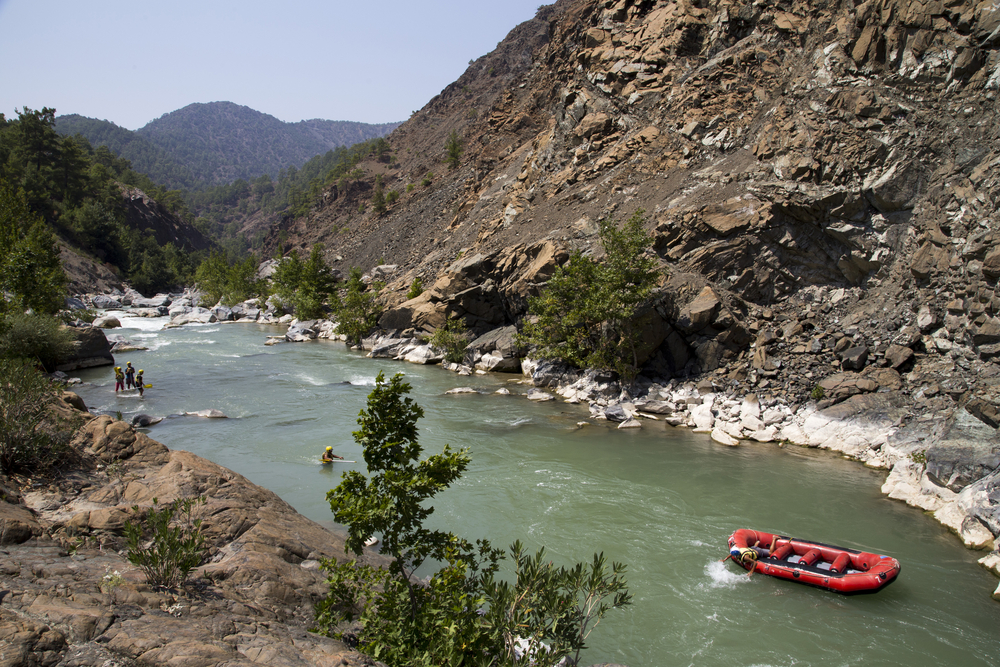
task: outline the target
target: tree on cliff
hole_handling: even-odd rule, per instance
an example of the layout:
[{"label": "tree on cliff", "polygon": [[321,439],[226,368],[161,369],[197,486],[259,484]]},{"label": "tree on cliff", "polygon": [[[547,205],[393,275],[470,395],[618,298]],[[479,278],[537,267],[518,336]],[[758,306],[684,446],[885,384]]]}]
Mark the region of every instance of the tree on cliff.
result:
[{"label": "tree on cliff", "polygon": [[446,142],[447,161],[450,169],[454,169],[458,167],[460,163],[460,159],[464,149],[462,141],[455,130],[452,130]]},{"label": "tree on cliff", "polygon": [[564,266],[558,268],[538,296],[529,298],[529,314],[521,338],[522,342],[536,348],[534,354],[543,358],[558,358],[582,368],[598,368],[615,370],[626,380],[632,380],[638,372],[637,344],[641,332],[633,325],[633,319],[656,287],[660,274],[652,247],[652,240],[646,232],[644,212],[640,208],[619,228],[611,218],[599,222],[599,236],[606,255],[602,264],[576,251]]},{"label": "tree on cliff", "polygon": [[[614,562],[609,569],[602,554],[595,554],[592,564],[579,563],[570,568],[553,566],[542,549],[530,556],[518,541],[511,546],[512,583],[497,577],[503,554],[484,539],[474,545],[452,533],[423,527],[435,508],[427,503],[460,477],[470,462],[467,450],[453,451],[446,445],[441,453],[422,460],[416,424],[424,411],[406,395],[411,388],[398,373],[387,382],[380,372],[353,437],[362,448],[370,476],[352,470],[344,474],[341,484],[326,495],[336,520],[348,526],[347,550],[361,556],[366,538],[378,533],[382,540],[382,552],[393,558],[387,570],[350,561],[323,560],[323,567],[329,574],[329,596],[316,606],[317,631],[334,636],[340,623],[359,617],[363,628],[358,635],[361,650],[390,665],[534,665],[541,667],[558,664],[562,659],[585,648],[588,636],[608,610],[631,604],[624,577],[625,566]],[[443,564],[424,584],[412,576],[421,563],[433,560]]]}]

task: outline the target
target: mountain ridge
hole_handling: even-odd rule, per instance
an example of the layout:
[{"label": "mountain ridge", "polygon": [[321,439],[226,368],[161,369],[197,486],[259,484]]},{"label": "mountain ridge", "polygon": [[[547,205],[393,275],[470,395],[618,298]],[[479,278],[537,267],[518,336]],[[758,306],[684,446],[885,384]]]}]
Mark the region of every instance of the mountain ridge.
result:
[{"label": "mountain ridge", "polygon": [[57,131],[65,135],[80,133],[95,145],[107,145],[113,152],[133,162],[134,167],[170,189],[196,190],[204,187],[230,183],[240,179],[250,181],[264,174],[276,178],[282,170],[299,167],[311,158],[340,146],[347,146],[384,135],[396,127],[398,123],[370,124],[358,122],[311,119],[290,123],[244,106],[229,102],[193,103],[165,114],[133,132],[108,121],[87,118],[74,114],[59,116],[56,120]]}]

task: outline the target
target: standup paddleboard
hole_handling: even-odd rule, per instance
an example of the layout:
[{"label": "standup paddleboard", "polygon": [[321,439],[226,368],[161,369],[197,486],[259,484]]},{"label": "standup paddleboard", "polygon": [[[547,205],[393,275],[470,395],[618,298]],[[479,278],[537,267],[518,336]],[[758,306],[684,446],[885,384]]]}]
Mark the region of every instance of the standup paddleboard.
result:
[{"label": "standup paddleboard", "polygon": [[330,461],[325,461],[321,460],[320,463],[324,465],[331,464],[336,462],[343,463],[356,463],[356,461],[350,460],[334,459],[336,460]]}]

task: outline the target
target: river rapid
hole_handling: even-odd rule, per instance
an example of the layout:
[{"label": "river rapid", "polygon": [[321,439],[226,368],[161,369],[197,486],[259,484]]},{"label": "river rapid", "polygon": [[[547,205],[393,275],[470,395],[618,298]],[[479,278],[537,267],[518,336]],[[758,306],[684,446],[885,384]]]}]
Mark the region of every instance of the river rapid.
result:
[{"label": "river rapid", "polygon": [[[116,332],[149,350],[116,355],[118,366],[130,360],[152,386],[141,399],[134,391],[115,395],[111,368],[78,371],[84,383],[75,388],[93,413],[168,416],[146,432],[170,448],[190,451],[236,471],[281,496],[306,517],[333,526],[326,494],[345,469],[365,470],[361,451],[351,435],[378,372],[403,373],[425,415],[418,426],[425,456],[444,447],[469,448],[473,460],[465,476],[436,499],[432,524],[472,539],[486,537],[501,548],[520,538],[531,550],[543,546],[557,565],[590,560],[596,550],[627,564],[633,606],[608,615],[591,636],[581,664],[620,663],[631,667],[688,665],[831,666],[863,665],[1000,665],[1000,605],[989,597],[997,582],[947,530],[918,511],[882,497],[879,488],[886,475],[827,452],[753,442],[734,449],[659,422],[644,421],[642,430],[617,431],[612,424],[590,420],[585,406],[529,402],[520,375],[457,376],[441,369],[369,358],[330,341],[264,346],[266,338],[283,330],[254,324],[219,324],[162,330],[166,318],[142,319],[115,312],[125,327]],[[719,562],[727,555],[726,537],[743,526],[894,556],[903,566],[897,582],[876,595],[847,597],[759,575],[751,577],[732,563]],[[321,467],[317,459],[327,445],[353,463]],[[223,411],[228,420],[176,415],[211,408]],[[480,394],[446,395],[447,389],[473,386]],[[503,386],[513,395],[494,394]]]}]

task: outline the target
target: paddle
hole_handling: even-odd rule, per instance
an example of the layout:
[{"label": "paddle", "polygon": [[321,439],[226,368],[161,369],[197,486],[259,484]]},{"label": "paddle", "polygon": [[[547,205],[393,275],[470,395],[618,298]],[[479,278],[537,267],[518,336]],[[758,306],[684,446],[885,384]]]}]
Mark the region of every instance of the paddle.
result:
[{"label": "paddle", "polygon": [[145,389],[152,388],[152,385],[150,384],[145,384],[144,387]]},{"label": "paddle", "polygon": [[321,460],[320,463],[323,464],[338,462],[343,463],[356,463],[356,461],[351,460],[337,459],[333,459],[335,460],[327,461]]}]

